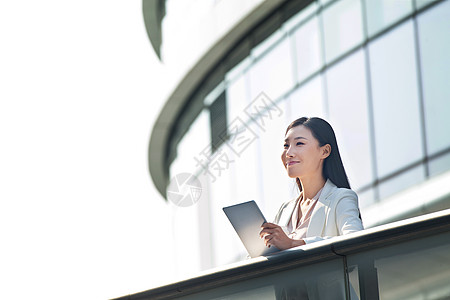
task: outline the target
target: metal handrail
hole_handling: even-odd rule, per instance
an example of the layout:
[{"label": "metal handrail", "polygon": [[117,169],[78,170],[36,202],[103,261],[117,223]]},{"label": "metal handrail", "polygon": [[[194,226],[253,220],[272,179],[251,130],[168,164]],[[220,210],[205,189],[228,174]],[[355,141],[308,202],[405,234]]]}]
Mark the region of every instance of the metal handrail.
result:
[{"label": "metal handrail", "polygon": [[259,277],[316,263],[322,262],[365,251],[394,245],[401,242],[415,240],[450,231],[450,209],[380,226],[343,236],[337,237],[323,241],[283,251],[270,256],[251,259],[244,262],[229,266],[217,271],[208,271],[199,276],[141,292],[121,297],[115,300],[124,300],[171,299],[188,295]]}]

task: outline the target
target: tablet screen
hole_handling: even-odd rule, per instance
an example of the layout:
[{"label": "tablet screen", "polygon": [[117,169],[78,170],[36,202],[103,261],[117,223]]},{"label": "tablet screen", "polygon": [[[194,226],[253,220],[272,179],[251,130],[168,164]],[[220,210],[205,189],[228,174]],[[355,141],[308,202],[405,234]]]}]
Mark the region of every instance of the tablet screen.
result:
[{"label": "tablet screen", "polygon": [[255,257],[272,253],[279,251],[275,246],[267,247],[264,243],[263,239],[261,239],[259,234],[261,230],[261,226],[266,222],[266,220],[256,203],[254,200],[223,208],[225,213],[238,235],[251,257]]}]

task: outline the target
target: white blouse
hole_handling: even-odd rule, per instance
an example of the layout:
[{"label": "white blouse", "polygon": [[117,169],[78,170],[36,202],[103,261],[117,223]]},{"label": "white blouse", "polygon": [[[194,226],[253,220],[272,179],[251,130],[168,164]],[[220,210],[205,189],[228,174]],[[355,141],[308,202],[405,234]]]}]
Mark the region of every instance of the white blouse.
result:
[{"label": "white blouse", "polygon": [[[308,204],[302,203],[303,196],[303,192],[301,192],[300,197],[297,199],[296,204],[289,222],[287,225],[286,229],[288,237],[296,240],[301,239],[306,237],[307,230],[310,222],[311,215],[318,200],[323,189],[322,187],[318,192],[311,200]],[[306,213],[301,215],[301,217],[299,220],[299,209],[301,212],[301,208],[302,204],[306,210]]]}]

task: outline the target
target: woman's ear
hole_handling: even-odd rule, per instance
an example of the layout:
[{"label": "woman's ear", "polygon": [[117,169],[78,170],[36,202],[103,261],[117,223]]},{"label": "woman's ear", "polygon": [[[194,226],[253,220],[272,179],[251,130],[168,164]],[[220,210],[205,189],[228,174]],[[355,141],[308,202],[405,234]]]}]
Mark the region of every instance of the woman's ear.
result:
[{"label": "woman's ear", "polygon": [[321,147],[322,149],[322,158],[324,159],[328,157],[331,153],[331,146],[328,144],[325,145]]}]

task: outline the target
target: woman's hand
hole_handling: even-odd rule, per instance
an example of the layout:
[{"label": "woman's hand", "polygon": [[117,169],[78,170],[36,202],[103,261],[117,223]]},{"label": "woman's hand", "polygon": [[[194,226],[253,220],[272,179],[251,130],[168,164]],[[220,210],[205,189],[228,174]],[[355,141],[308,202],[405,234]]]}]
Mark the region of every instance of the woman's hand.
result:
[{"label": "woman's hand", "polygon": [[306,244],[303,240],[296,240],[289,238],[279,225],[271,223],[265,223],[262,225],[262,229],[260,233],[260,237],[264,239],[265,244],[269,247],[272,245],[278,248],[278,249],[282,250]]}]

